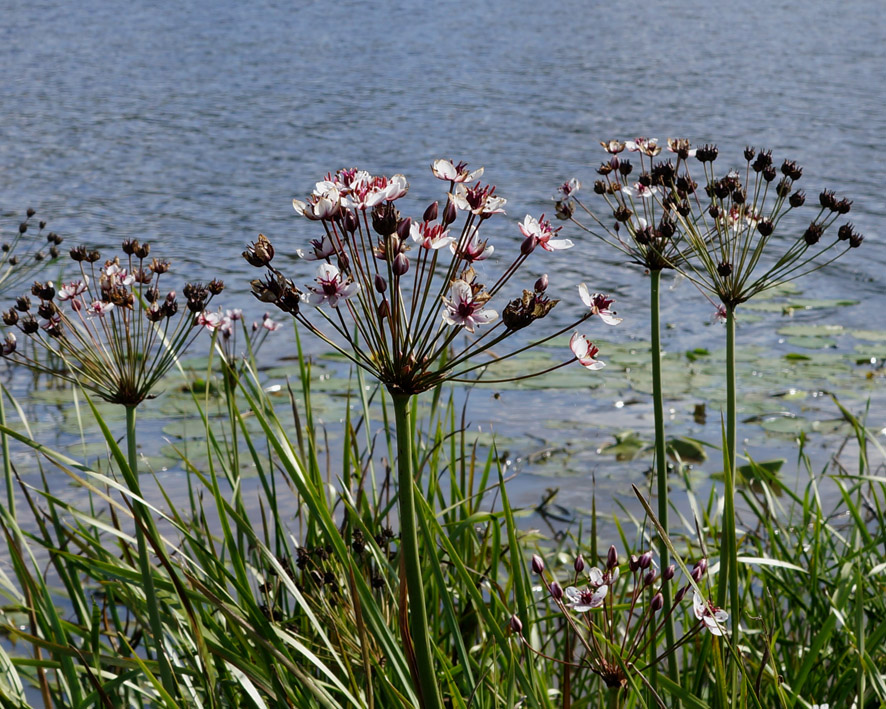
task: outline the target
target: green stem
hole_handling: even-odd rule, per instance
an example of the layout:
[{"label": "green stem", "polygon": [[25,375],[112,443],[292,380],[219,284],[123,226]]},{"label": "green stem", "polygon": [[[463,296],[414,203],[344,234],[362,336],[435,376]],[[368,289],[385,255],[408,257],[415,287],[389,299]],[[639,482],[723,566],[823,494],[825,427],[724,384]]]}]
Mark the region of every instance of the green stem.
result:
[{"label": "green stem", "polygon": [[[650,275],[650,305],[652,373],[655,439],[655,452],[657,485],[658,517],[662,528],[669,532],[668,520],[669,506],[668,479],[664,417],[661,363],[660,292],[661,270],[651,270]],[[665,624],[666,648],[667,652],[668,674],[671,681],[679,685],[679,673],[675,651],[675,632],[672,614],[668,614]],[[659,542],[660,568],[663,573],[670,565],[669,551],[663,538]],[[671,583],[664,582],[661,587],[665,609],[670,609],[672,605]],[[655,644],[653,644],[653,657],[655,657]]]},{"label": "green stem", "polygon": [[420,696],[422,709],[442,709],[442,702],[437,682],[429,635],[429,629],[422,576],[417,533],[412,449],[412,433],[409,414],[412,395],[392,394],[397,442],[398,495],[401,536],[400,545],[408,597],[408,628],[402,630],[410,634],[415,656],[414,681]]},{"label": "green stem", "polygon": [[726,329],[727,333],[726,350],[727,405],[726,416],[725,447],[723,459],[724,471],[724,502],[723,523],[717,601],[718,606],[723,607],[726,601],[727,585],[729,590],[729,605],[732,624],[732,642],[737,648],[739,640],[740,603],[738,578],[736,526],[734,502],[735,494],[735,473],[737,426],[736,405],[735,338],[735,318],[734,307],[727,307]]},{"label": "green stem", "polygon": [[619,699],[620,689],[617,687],[612,687],[607,690],[608,698],[607,704],[609,709],[619,709],[620,703]]},{"label": "green stem", "polygon": [[[142,523],[148,530],[154,530],[153,521],[150,517],[150,512],[144,504],[136,501],[133,505],[133,513],[136,517],[136,534],[139,566],[144,586],[146,605],[155,646],[163,687],[174,697],[178,695],[177,686],[174,680],[173,671],[162,645],[163,628],[159,613],[159,604],[154,583],[153,572]],[[127,454],[132,491],[137,497],[142,497],[138,479],[138,460],[136,440],[136,406],[126,406],[126,432]]]},{"label": "green stem", "polygon": [[[7,511],[12,519],[16,519],[15,506],[15,500],[12,471],[9,449],[9,442],[6,433],[0,434],[0,447],[2,451],[4,479],[6,483],[7,493]],[[6,427],[5,406],[3,399],[6,392],[4,387],[0,387],[0,425]]]}]

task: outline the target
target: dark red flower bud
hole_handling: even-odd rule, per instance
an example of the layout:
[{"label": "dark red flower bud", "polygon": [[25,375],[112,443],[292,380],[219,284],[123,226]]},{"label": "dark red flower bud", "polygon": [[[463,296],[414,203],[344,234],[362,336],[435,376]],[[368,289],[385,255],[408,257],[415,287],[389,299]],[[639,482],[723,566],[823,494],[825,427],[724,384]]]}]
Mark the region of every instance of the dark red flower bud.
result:
[{"label": "dark red flower bud", "polygon": [[396,231],[400,239],[404,241],[409,238],[412,221],[411,217],[407,217],[407,218],[400,220],[397,225]]},{"label": "dark red flower bud", "polygon": [[675,564],[671,564],[663,571],[662,575],[663,581],[668,581],[674,577],[676,570]]},{"label": "dark red flower bud", "polygon": [[387,282],[384,277],[381,276],[381,274],[376,274],[374,278],[374,286],[377,291],[382,294],[386,291],[387,287]]},{"label": "dark red flower bud", "polygon": [[404,276],[408,271],[410,266],[408,258],[402,253],[398,253],[393,262],[392,267],[393,273],[397,276]]},{"label": "dark red flower bud", "polygon": [[534,553],[531,560],[531,570],[537,574],[541,574],[545,570],[545,566],[544,562],[540,556]]},{"label": "dark red flower bud", "polygon": [[691,586],[687,585],[679,589],[675,595],[674,602],[679,604],[683,599]]},{"label": "dark red flower bud", "polygon": [[529,255],[536,247],[538,243],[537,237],[531,235],[524,238],[521,244],[521,253],[525,256]]},{"label": "dark red flower bud", "polygon": [[457,210],[453,202],[450,200],[445,207],[443,212],[442,223],[446,225],[452,224],[456,220],[457,216]]},{"label": "dark red flower bud", "polygon": [[582,555],[580,554],[575,558],[573,566],[576,573],[581,573],[585,567],[585,563]]},{"label": "dark red flower bud", "polygon": [[513,633],[520,634],[523,626],[521,621],[517,615],[512,615],[509,622],[510,629]]},{"label": "dark red flower bud", "polygon": [[611,545],[608,551],[607,556],[607,568],[611,570],[618,565],[618,553],[616,547],[613,545]]},{"label": "dark red flower bud", "polygon": [[651,550],[642,554],[639,558],[639,564],[641,569],[648,569],[651,565],[653,554]]},{"label": "dark red flower bud", "polygon": [[537,279],[534,285],[534,291],[537,293],[544,293],[548,286],[549,282],[547,273],[543,275]]},{"label": "dark red flower bud", "polygon": [[651,610],[654,614],[662,610],[664,603],[663,595],[660,591],[654,595],[652,600],[650,604]]},{"label": "dark red flower bud", "polygon": [[656,576],[656,572],[654,568],[650,568],[645,575],[643,581],[645,586],[650,586],[654,583]]},{"label": "dark red flower bud", "polygon": [[563,595],[563,590],[557,581],[553,581],[551,584],[550,591],[553,598],[558,601],[562,599]]},{"label": "dark red flower bud", "polygon": [[438,203],[439,202],[435,201],[426,208],[423,215],[423,220],[426,222],[431,222],[436,220],[438,215]]},{"label": "dark red flower bud", "polygon": [[354,233],[359,227],[359,220],[352,210],[346,210],[343,215],[342,220],[342,224],[345,230],[350,233]]}]

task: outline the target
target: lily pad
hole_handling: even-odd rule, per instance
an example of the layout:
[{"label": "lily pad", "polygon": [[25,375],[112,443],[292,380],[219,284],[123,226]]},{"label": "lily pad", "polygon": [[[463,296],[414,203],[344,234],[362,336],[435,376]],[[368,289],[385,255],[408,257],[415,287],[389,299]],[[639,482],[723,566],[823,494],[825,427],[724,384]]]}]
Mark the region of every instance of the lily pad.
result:
[{"label": "lily pad", "polygon": [[886,331],[880,330],[852,330],[848,332],[853,336],[858,339],[876,342],[886,342]]},{"label": "lily pad", "polygon": [[787,338],[787,343],[792,346],[807,349],[817,349],[834,348],[837,344],[835,340],[827,337],[805,336],[797,336]]},{"label": "lily pad", "polygon": [[836,335],[842,333],[844,329],[842,325],[822,324],[794,324],[781,327],[777,331],[778,334],[792,337],[823,337]]}]

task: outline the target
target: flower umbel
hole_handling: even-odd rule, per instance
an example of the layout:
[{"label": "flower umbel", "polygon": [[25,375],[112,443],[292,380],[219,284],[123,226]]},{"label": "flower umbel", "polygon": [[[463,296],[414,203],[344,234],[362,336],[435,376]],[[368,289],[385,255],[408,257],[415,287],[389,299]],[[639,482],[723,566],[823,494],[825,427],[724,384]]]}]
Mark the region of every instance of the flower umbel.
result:
[{"label": "flower umbel", "polygon": [[[296,213],[320,224],[322,232],[300,256],[319,262],[314,281],[303,290],[274,266],[274,247],[263,234],[243,252],[250,265],[266,269],[265,278],[252,281],[252,292],[260,301],[276,305],[383,382],[392,393],[415,394],[448,380],[459,380],[493,362],[488,355],[478,364],[469,361],[494,349],[496,360],[524,351],[525,345],[510,353],[497,348],[508,336],[546,317],[559,301],[546,296],[547,280],[533,277],[534,287],[523,289],[523,296],[506,302],[503,312],[491,304],[537,249],[539,254],[573,246],[570,240],[554,238],[558,231],[548,220],[527,215],[518,227],[524,241],[497,278],[486,286],[471,266],[500,253],[480,232],[487,219],[503,212],[506,200],[496,195],[494,187],[468,183],[482,174],[482,168],[469,172],[465,164],[440,159],[431,166],[435,176],[451,184],[446,200],[430,204],[418,220],[402,216],[397,205],[409,187],[404,176],[375,177],[359,169],[342,169],[320,181],[306,200],[295,200]],[[571,325],[545,337],[555,337],[594,315],[613,325],[618,319],[607,309],[612,300],[602,297]],[[464,346],[456,347],[458,336],[473,336]],[[303,308],[305,303],[315,306],[314,312]]]}]

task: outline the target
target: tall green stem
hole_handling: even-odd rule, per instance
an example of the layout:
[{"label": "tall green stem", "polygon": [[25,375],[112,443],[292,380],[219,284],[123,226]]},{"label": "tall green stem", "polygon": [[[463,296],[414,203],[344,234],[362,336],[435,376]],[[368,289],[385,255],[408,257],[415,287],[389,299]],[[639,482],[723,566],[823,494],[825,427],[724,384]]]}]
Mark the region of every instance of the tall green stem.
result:
[{"label": "tall green stem", "polygon": [[723,607],[726,601],[727,584],[729,589],[729,605],[732,622],[732,639],[734,646],[738,645],[740,610],[737,558],[737,546],[734,502],[735,492],[735,470],[737,429],[736,406],[735,337],[735,315],[733,307],[727,307],[726,336],[726,366],[727,392],[725,446],[723,458],[724,472],[724,505],[717,605]]},{"label": "tall green stem", "polygon": [[[12,471],[9,449],[9,441],[5,432],[0,435],[0,447],[2,447],[2,451],[4,479],[7,487],[7,511],[12,519],[16,519],[15,508],[15,500]],[[6,392],[4,387],[0,386],[0,425],[6,427],[5,406],[3,399]]]},{"label": "tall green stem", "polygon": [[[661,366],[660,295],[661,270],[651,270],[650,275],[650,304],[651,348],[655,443],[656,476],[657,480],[658,518],[663,529],[668,531],[669,495],[668,491],[666,445],[664,426],[663,392]],[[679,685],[679,673],[676,655],[674,651],[675,637],[673,614],[668,614],[665,626],[665,631],[669,679]],[[662,572],[670,566],[669,551],[664,539],[660,539],[659,552]],[[672,604],[671,584],[664,582],[661,587],[665,609],[670,609]],[[655,657],[656,650],[654,642],[651,655]]]},{"label": "tall green stem", "polygon": [[[163,629],[159,613],[159,607],[148,549],[142,524],[149,530],[155,530],[150,511],[143,503],[136,501],[133,505],[133,510],[136,517],[136,536],[138,552],[139,566],[144,586],[146,605],[162,681],[164,688],[174,697],[178,695],[172,669],[162,644]],[[127,459],[130,470],[129,486],[138,497],[142,497],[138,479],[138,460],[136,438],[136,406],[126,406],[126,429]]]},{"label": "tall green stem", "polygon": [[400,545],[408,597],[408,628],[402,630],[409,633],[415,656],[414,680],[417,686],[423,709],[442,709],[442,702],[437,682],[429,636],[429,630],[419,552],[416,520],[412,444],[412,433],[409,414],[412,395],[392,394],[395,416],[397,443],[398,495],[401,536]]}]

